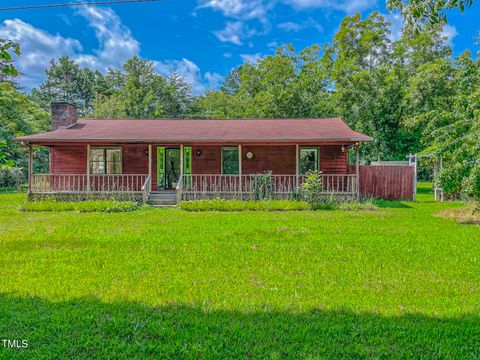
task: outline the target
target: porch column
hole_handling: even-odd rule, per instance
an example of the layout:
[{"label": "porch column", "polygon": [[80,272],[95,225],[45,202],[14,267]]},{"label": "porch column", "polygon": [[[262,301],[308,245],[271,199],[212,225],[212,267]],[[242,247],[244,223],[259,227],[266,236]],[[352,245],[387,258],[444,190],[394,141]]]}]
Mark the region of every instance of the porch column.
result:
[{"label": "porch column", "polygon": [[90,155],[90,151],[91,149],[90,144],[87,144],[87,152],[86,167],[86,171],[87,177],[86,182],[87,192],[90,192]]},{"label": "porch column", "polygon": [[355,146],[356,152],[356,192],[357,200],[361,199],[360,198],[360,188],[359,183],[360,185],[359,178],[360,171],[359,166],[359,149],[360,145],[358,142]]},{"label": "porch column", "polygon": [[298,194],[299,188],[299,146],[297,143],[295,146],[295,158],[296,156],[295,165],[296,163],[295,168],[296,183],[295,185],[296,191]]},{"label": "porch column", "polygon": [[32,145],[30,144],[28,144],[28,194],[31,194],[32,192],[32,183],[33,165],[33,158]]},{"label": "porch column", "polygon": [[238,154],[239,172],[239,191],[241,194],[242,190],[242,145],[239,144],[238,147]]},{"label": "porch column", "polygon": [[177,184],[177,188],[182,189],[183,185],[183,181],[184,161],[184,144],[180,145],[180,175],[179,184]]},{"label": "porch column", "polygon": [[152,182],[152,145],[151,143],[148,147],[148,173],[150,180],[148,186],[148,191],[151,192]]}]

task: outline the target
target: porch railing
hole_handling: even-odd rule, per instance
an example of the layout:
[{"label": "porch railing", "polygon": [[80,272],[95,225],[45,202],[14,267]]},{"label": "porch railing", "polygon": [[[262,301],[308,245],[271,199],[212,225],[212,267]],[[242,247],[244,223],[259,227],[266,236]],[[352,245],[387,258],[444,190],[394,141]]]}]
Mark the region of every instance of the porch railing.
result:
[{"label": "porch railing", "polygon": [[[208,196],[223,195],[229,196],[254,194],[261,185],[259,175],[266,176],[262,174],[234,175],[205,174],[189,174],[183,176],[182,189],[182,194],[184,198],[196,198],[202,195]],[[357,191],[356,174],[321,174],[324,195],[355,195]],[[297,193],[306,177],[302,175],[298,176],[290,175],[271,175],[271,180],[272,193],[278,197],[285,197]]]},{"label": "porch railing", "polygon": [[101,175],[71,174],[33,174],[31,181],[31,192],[34,193],[92,193],[97,194],[120,193],[142,193],[142,187],[147,180],[148,174],[121,174]]}]

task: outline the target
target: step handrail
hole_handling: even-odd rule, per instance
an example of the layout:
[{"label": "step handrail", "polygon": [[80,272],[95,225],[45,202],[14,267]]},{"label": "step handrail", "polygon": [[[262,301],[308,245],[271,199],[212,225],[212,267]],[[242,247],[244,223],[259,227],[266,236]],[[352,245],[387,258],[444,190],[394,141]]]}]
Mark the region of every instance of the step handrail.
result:
[{"label": "step handrail", "polygon": [[146,179],[141,189],[142,192],[143,202],[147,202],[148,201],[148,197],[151,191],[151,175],[149,174]]}]

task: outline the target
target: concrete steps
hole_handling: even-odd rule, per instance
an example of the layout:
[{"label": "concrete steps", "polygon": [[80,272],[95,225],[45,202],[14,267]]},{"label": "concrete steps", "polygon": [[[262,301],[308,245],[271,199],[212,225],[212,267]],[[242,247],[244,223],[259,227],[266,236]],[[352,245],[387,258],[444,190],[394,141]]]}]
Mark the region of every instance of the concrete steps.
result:
[{"label": "concrete steps", "polygon": [[163,207],[171,206],[175,206],[177,202],[176,193],[176,191],[159,191],[155,192],[151,192],[148,199],[147,203],[153,206],[165,206]]}]

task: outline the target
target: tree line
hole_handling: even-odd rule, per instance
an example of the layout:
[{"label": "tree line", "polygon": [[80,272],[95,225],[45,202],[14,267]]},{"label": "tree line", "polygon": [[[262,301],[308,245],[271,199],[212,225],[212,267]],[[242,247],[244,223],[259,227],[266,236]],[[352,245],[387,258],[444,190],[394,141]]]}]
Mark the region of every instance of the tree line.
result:
[{"label": "tree line", "polygon": [[[362,148],[362,160],[404,160],[407,153],[426,152],[444,160],[445,170],[439,176],[445,191],[453,195],[480,196],[480,152],[478,138],[480,134],[479,113],[480,101],[480,60],[474,58],[468,49],[455,58],[440,25],[431,24],[418,31],[413,27],[405,27],[400,36],[391,33],[389,22],[380,14],[375,12],[363,19],[360,14],[345,17],[332,41],[320,45],[316,44],[298,51],[291,45],[279,46],[273,55],[263,57],[255,63],[245,63],[233,69],[225,78],[220,88],[198,96],[192,96],[191,85],[178,74],[173,73],[166,77],[157,74],[153,62],[137,57],[128,60],[121,69],[111,69],[105,74],[79,65],[67,57],[52,60],[46,71],[45,81],[27,95],[20,94],[7,81],[1,86],[10,88],[0,94],[0,100],[11,104],[0,111],[30,111],[30,117],[11,113],[1,115],[0,121],[2,141],[0,145],[0,163],[20,163],[20,153],[5,154],[6,149],[15,149],[10,140],[22,132],[28,133],[48,128],[47,111],[51,102],[61,100],[75,103],[83,116],[97,118],[302,118],[341,117],[355,130],[372,136],[375,140]],[[17,110],[18,101],[28,101],[32,108],[28,110]],[[12,128],[11,121],[22,124]]]}]

